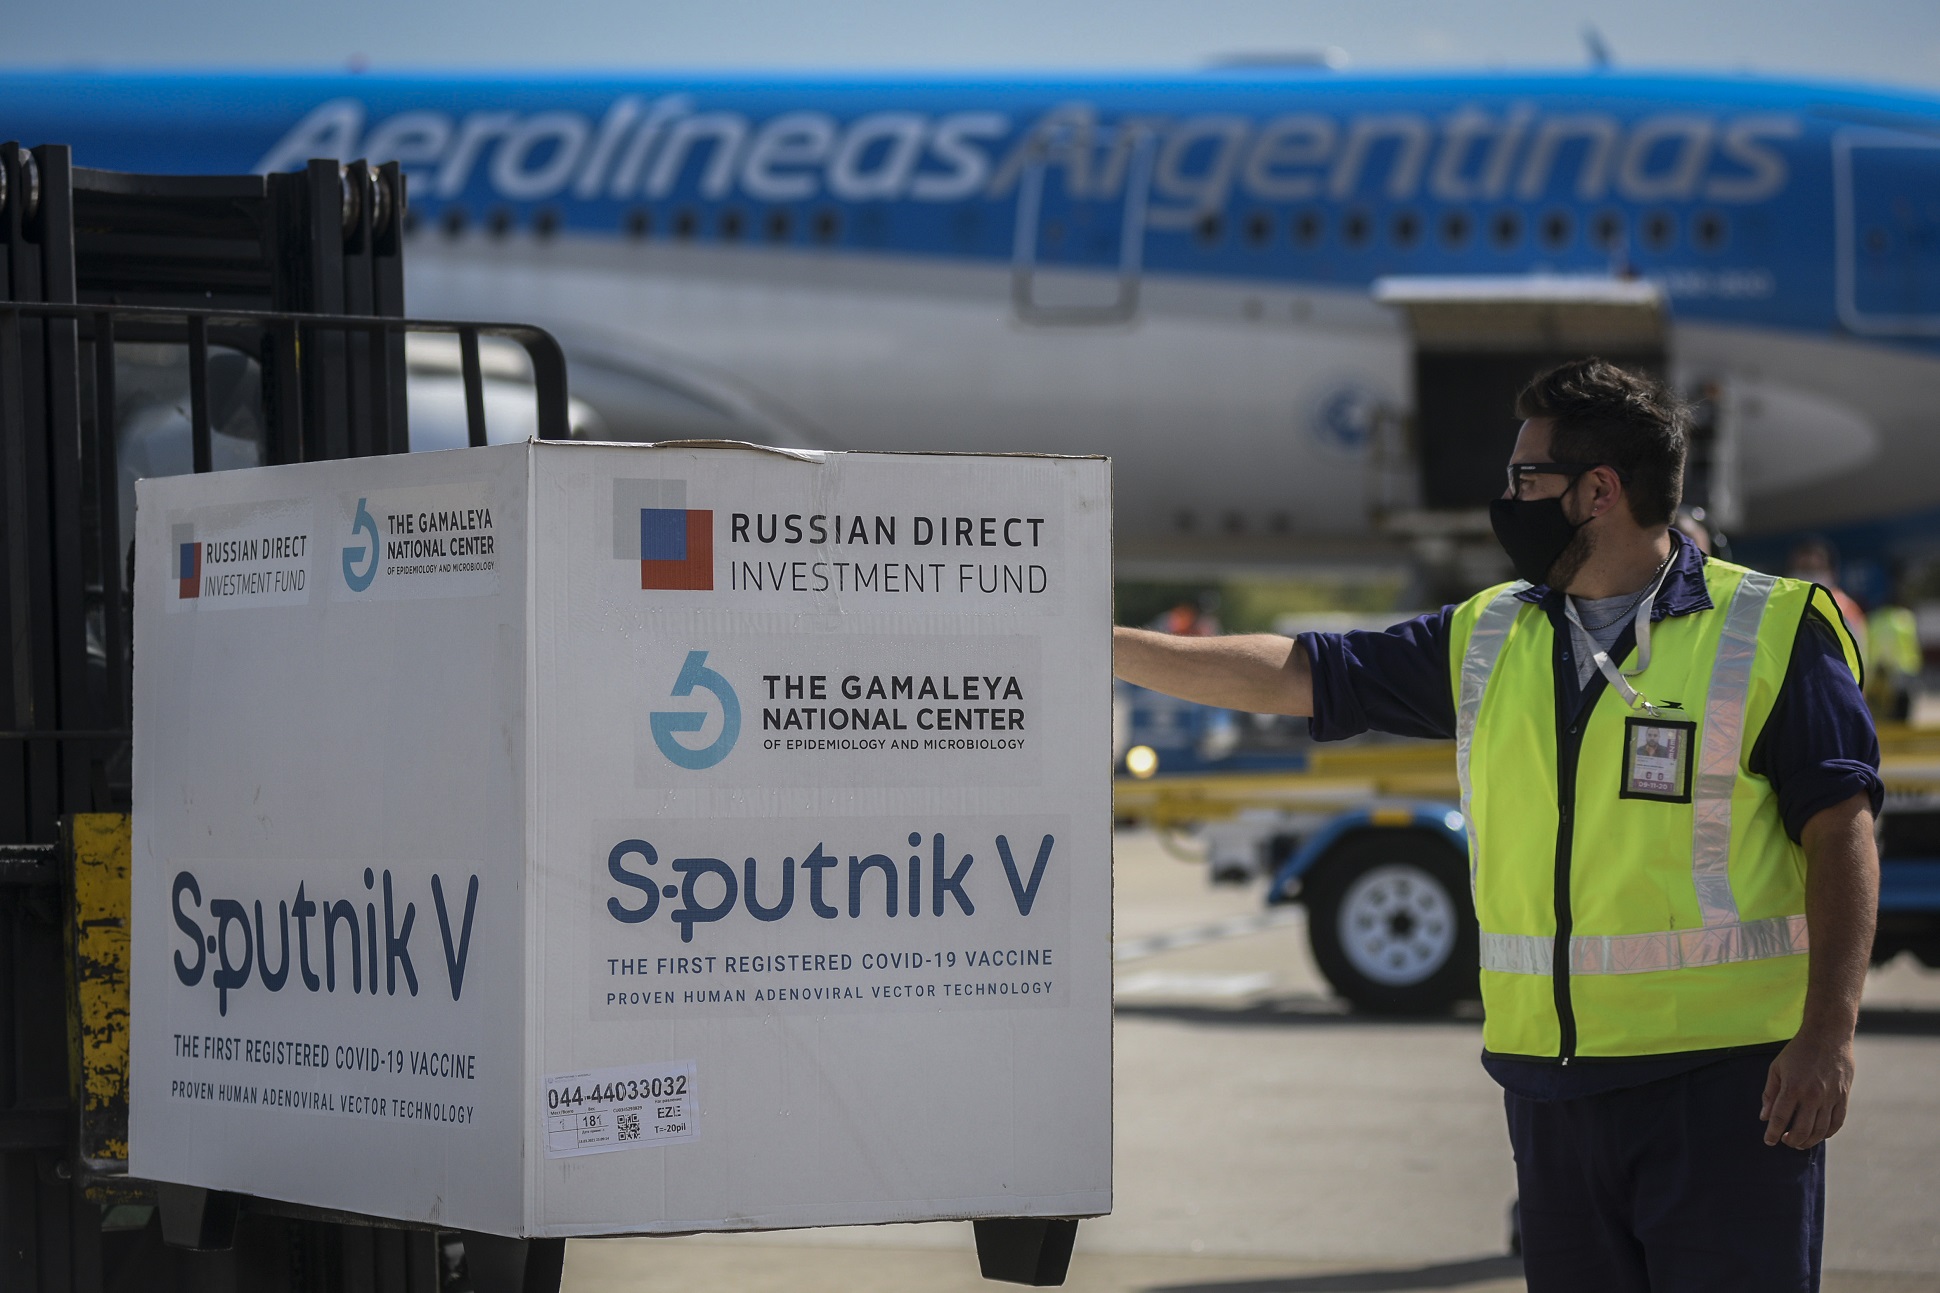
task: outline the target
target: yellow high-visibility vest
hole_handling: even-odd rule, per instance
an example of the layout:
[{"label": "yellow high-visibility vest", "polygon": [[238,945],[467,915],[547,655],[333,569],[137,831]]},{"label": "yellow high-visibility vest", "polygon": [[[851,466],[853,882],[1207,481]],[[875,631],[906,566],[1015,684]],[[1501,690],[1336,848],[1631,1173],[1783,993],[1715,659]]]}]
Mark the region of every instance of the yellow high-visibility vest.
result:
[{"label": "yellow high-visibility vest", "polygon": [[1867,617],[1868,641],[1868,674],[1889,676],[1895,673],[1906,676],[1916,676],[1921,672],[1923,661],[1916,616],[1909,608],[1889,604],[1877,610]]},{"label": "yellow high-visibility vest", "polygon": [[1773,785],[1747,769],[1752,751],[1776,701],[1802,621],[1814,601],[1838,633],[1855,678],[1861,673],[1857,651],[1827,593],[1811,585],[1708,559],[1703,572],[1712,607],[1654,623],[1648,669],[1632,681],[1656,711],[1632,710],[1610,686],[1579,716],[1564,712],[1575,683],[1558,687],[1558,635],[1542,608],[1519,599],[1522,582],[1485,590],[1456,609],[1450,662],[1457,712],[1457,755],[1480,936],[1485,1049],[1499,1055],[1556,1059],[1666,1055],[1787,1040],[1800,1027],[1807,977],[1804,854],[1785,832]]}]

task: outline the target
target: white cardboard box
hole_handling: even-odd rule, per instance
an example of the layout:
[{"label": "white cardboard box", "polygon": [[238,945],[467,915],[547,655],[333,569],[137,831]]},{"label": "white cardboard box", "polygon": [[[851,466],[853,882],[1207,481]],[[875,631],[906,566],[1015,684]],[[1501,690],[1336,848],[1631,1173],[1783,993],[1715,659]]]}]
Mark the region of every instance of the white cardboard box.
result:
[{"label": "white cardboard box", "polygon": [[1105,1213],[1110,1207],[1109,465],[1102,459],[783,453],[746,447],[531,444],[142,481],[137,528],[131,1146],[133,1175],[508,1235],[592,1235]]}]

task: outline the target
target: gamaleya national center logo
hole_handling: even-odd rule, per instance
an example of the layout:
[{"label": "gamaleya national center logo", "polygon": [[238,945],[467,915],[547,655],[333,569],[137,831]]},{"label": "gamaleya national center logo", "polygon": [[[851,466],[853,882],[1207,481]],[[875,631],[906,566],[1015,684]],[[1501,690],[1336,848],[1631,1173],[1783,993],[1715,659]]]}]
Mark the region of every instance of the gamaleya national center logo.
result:
[{"label": "gamaleya national center logo", "polygon": [[714,582],[712,511],[686,508],[686,480],[615,480],[613,526],[614,558],[639,562],[641,589],[678,590],[713,590]]}]

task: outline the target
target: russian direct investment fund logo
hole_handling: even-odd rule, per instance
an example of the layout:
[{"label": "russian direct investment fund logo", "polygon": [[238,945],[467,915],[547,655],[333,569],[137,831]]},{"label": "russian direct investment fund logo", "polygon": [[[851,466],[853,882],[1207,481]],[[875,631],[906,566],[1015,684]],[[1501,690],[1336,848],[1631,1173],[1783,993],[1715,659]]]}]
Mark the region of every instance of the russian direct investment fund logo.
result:
[{"label": "russian direct investment fund logo", "polygon": [[205,545],[195,538],[195,529],[192,523],[179,523],[171,526],[171,548],[174,553],[173,574],[177,583],[178,600],[199,598]]},{"label": "russian direct investment fund logo", "polygon": [[198,598],[202,563],[202,543],[194,541],[183,541],[176,544],[178,554],[177,563],[178,599]]},{"label": "russian direct investment fund logo", "polygon": [[681,590],[713,590],[714,582],[712,511],[687,509],[685,480],[615,480],[614,485],[614,557],[639,563],[642,589]]}]

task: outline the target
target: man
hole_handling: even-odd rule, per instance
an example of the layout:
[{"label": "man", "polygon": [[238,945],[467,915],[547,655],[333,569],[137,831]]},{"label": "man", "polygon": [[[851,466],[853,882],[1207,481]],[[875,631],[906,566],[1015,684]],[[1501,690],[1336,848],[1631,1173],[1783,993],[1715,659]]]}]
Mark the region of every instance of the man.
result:
[{"label": "man", "polygon": [[1308,716],[1317,740],[1374,730],[1456,740],[1482,954],[1485,1067],[1502,1086],[1518,1171],[1526,1277],[1535,1293],[1816,1290],[1823,1227],[1824,1141],[1843,1124],[1853,1075],[1852,1041],[1872,936],[1878,876],[1871,824],[1881,802],[1877,741],[1859,690],[1857,652],[1825,590],[1708,559],[1669,525],[1681,494],[1686,443],[1681,408],[1657,385],[1596,359],[1567,364],[1534,380],[1517,400],[1522,424],[1492,521],[1522,580],[1382,632],[1184,639],[1119,628],[1115,670],[1127,681],[1218,706]]}]

